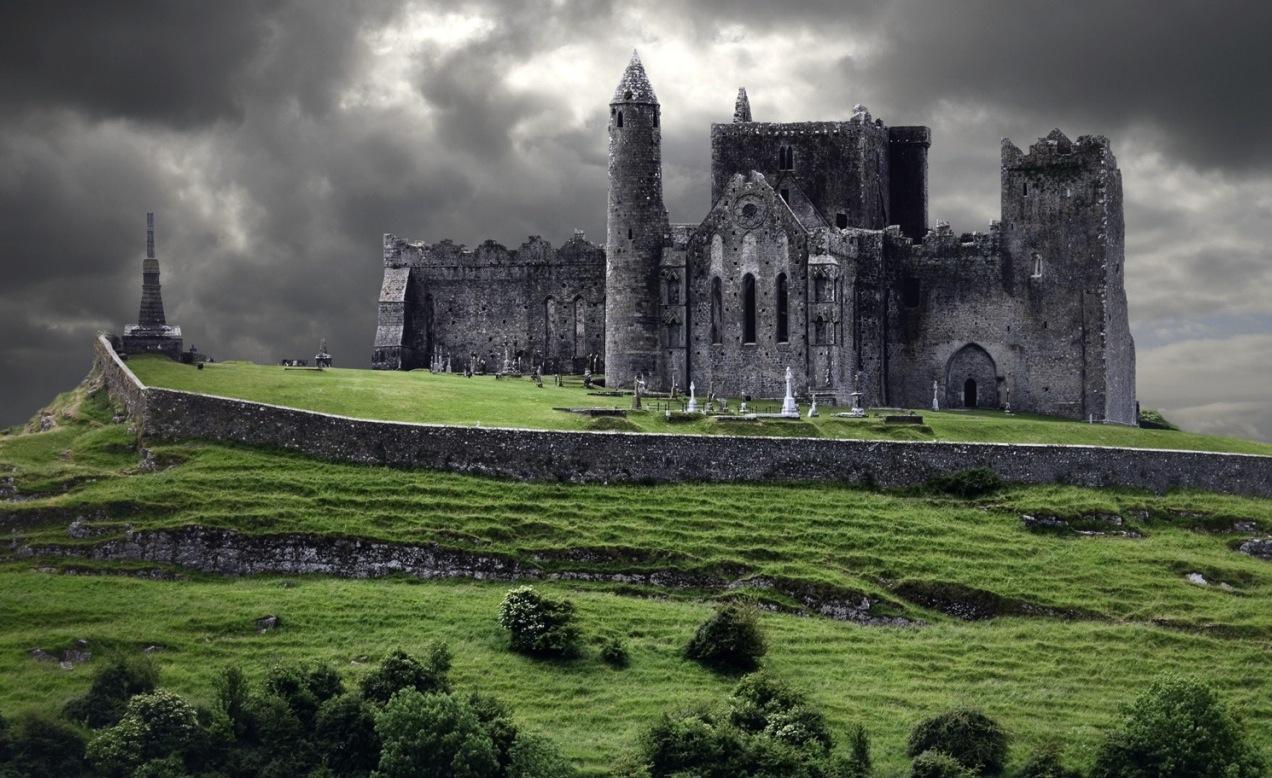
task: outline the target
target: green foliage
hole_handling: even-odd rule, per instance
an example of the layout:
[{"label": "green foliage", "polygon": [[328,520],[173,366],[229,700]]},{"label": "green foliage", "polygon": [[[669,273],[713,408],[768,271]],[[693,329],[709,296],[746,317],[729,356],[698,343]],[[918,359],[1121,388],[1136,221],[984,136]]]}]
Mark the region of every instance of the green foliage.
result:
[{"label": "green foliage", "polygon": [[911,766],[910,778],[974,778],[977,774],[974,770],[967,768],[956,759],[944,753],[932,750],[922,752],[916,756]]},{"label": "green foliage", "polygon": [[96,728],[113,725],[122,717],[130,699],[136,695],[154,691],[158,681],[158,670],[147,656],[122,656],[115,658],[97,670],[89,690],[86,694],[67,703],[63,713],[68,719]]},{"label": "green foliage", "polygon": [[448,694],[423,694],[410,687],[395,694],[376,718],[376,730],[382,745],[381,756],[374,777],[381,778],[495,778],[500,774],[495,747],[472,709]]},{"label": "green foliage", "polygon": [[509,757],[506,778],[571,778],[577,773],[551,741],[544,738],[520,732],[508,752]]},{"label": "green foliage", "polygon": [[1166,419],[1160,410],[1155,409],[1141,408],[1139,415],[1139,423],[1140,427],[1148,429],[1172,430],[1177,431],[1178,427]]},{"label": "green foliage", "polygon": [[0,776],[16,778],[76,778],[90,774],[85,758],[85,741],[79,730],[61,721],[40,714],[28,713],[18,717],[7,726],[7,752],[0,754]]},{"label": "green foliage", "polygon": [[997,722],[979,710],[968,708],[957,708],[921,721],[911,732],[907,745],[907,756],[916,757],[927,751],[936,751],[950,756],[967,768],[983,775],[995,775],[1002,771],[1007,755],[1008,735]]},{"label": "green foliage", "polygon": [[729,603],[718,608],[714,614],[700,626],[685,649],[686,656],[716,669],[732,672],[754,670],[767,650],[766,642],[759,625],[756,610],[753,606],[734,603]]},{"label": "green foliage", "polygon": [[410,688],[424,694],[450,691],[450,681],[448,675],[451,665],[451,655],[449,649],[443,644],[435,642],[430,645],[423,663],[400,649],[393,651],[385,657],[378,668],[366,676],[361,683],[362,694],[367,700],[382,705],[388,702],[397,691]]},{"label": "green foliage", "polygon": [[600,655],[602,660],[607,664],[615,668],[625,668],[629,666],[630,662],[630,658],[628,650],[624,641],[618,638],[614,638],[605,642],[601,649]]},{"label": "green foliage", "polygon": [[365,776],[375,767],[379,759],[380,743],[375,728],[375,709],[358,695],[344,694],[324,701],[317,713],[314,735],[322,760],[332,775],[344,777]]},{"label": "green foliage", "polygon": [[[157,760],[164,760],[170,763],[181,760],[186,750],[194,746],[199,735],[199,725],[195,710],[184,700],[171,692],[160,690],[155,692],[137,695],[129,703],[123,716],[117,724],[101,732],[89,743],[86,753],[88,760],[103,774],[109,776],[134,776],[147,763]],[[167,767],[160,765],[153,768],[152,773],[164,776]]]},{"label": "green foliage", "polygon": [[293,666],[271,668],[265,683],[266,692],[280,697],[307,730],[312,728],[319,705],[343,691],[343,685],[338,675],[330,666],[319,665],[307,670]]},{"label": "green foliage", "polygon": [[1057,741],[1047,741],[1033,751],[1018,773],[1018,778],[1081,778],[1080,772],[1065,767],[1063,763],[1063,748]]},{"label": "green foliage", "polygon": [[869,736],[865,727],[859,723],[853,723],[848,729],[846,741],[849,752],[837,754],[833,774],[837,778],[870,778],[873,774],[873,769]]},{"label": "green foliage", "polygon": [[760,672],[746,676],[737,685],[728,701],[729,721],[741,731],[753,734],[760,734],[802,749],[817,749],[828,753],[832,745],[829,729],[822,713],[810,705],[803,694],[769,673]]},{"label": "green foliage", "polygon": [[500,605],[498,618],[500,625],[510,632],[512,650],[533,656],[567,658],[578,655],[580,632],[575,624],[574,605],[568,600],[559,600],[541,595],[530,586],[523,586],[509,591]]},{"label": "green foliage", "polygon": [[929,482],[929,487],[936,491],[966,499],[972,499],[991,494],[998,491],[1003,487],[1003,483],[995,472],[987,468],[976,468],[957,472],[935,478]]},{"label": "green foliage", "polygon": [[1172,677],[1156,682],[1129,707],[1122,727],[1110,734],[1098,752],[1091,774],[1092,778],[1257,778],[1265,775],[1266,766],[1258,752],[1248,741],[1241,723],[1232,715],[1213,689],[1195,680]]}]

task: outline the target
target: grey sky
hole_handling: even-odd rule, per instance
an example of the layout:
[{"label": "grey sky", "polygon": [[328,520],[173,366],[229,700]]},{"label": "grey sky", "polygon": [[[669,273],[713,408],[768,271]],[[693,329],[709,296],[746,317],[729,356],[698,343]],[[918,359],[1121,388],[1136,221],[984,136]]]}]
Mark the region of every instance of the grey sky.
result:
[{"label": "grey sky", "polygon": [[859,101],[887,123],[932,125],[931,214],[962,231],[981,229],[998,214],[998,140],[1009,135],[1022,147],[1058,125],[1071,136],[1096,132],[1111,137],[1125,178],[1128,294],[1140,354],[1139,395],[1194,429],[1272,438],[1272,146],[1272,64],[1262,40],[1272,25],[1272,4],[1244,2],[831,2],[471,2],[91,2],[78,6],[17,0],[0,6],[0,422],[20,422],[87,371],[91,333],[116,328],[136,317],[146,210],[156,211],[167,310],[200,349],[223,359],[309,356],[324,335],[340,365],[368,364],[380,270],[380,235],[388,230],[414,239],[517,243],[536,233],[559,245],[575,226],[602,240],[607,101],[632,48],[638,48],[663,105],[666,196],[673,221],[697,221],[708,209],[708,123],[729,120],[737,87],[747,86],[757,120],[845,119]]}]

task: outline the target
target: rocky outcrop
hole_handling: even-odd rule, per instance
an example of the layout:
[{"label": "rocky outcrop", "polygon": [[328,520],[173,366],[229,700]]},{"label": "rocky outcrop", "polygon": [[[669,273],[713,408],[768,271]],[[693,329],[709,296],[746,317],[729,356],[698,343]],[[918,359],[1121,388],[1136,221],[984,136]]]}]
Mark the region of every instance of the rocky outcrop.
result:
[{"label": "rocky outcrop", "polygon": [[1241,552],[1266,561],[1272,561],[1272,537],[1250,539],[1239,546]]},{"label": "rocky outcrop", "polygon": [[224,575],[283,574],[320,574],[351,578],[374,578],[400,574],[423,579],[461,578],[501,581],[527,579],[604,582],[669,589],[717,591],[765,590],[787,597],[805,611],[840,620],[872,625],[905,626],[916,622],[880,611],[879,599],[851,589],[784,579],[753,576],[746,569],[699,571],[667,569],[604,570],[605,563],[639,558],[645,566],[651,559],[630,549],[584,550],[575,555],[561,553],[549,555],[555,565],[563,565],[568,558],[599,569],[542,568],[506,555],[458,550],[431,543],[409,544],[350,537],[304,534],[250,535],[222,529],[193,526],[170,530],[137,531],[93,544],[50,544],[18,546],[14,554],[28,558],[68,558],[112,562],[147,562]]}]

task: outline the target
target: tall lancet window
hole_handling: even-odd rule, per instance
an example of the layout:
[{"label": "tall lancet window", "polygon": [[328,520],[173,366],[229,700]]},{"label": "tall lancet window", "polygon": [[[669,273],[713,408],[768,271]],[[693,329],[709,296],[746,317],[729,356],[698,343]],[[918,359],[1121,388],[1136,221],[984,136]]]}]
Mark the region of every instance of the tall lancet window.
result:
[{"label": "tall lancet window", "polygon": [[743,325],[743,342],[750,344],[756,342],[756,301],[755,280],[753,275],[749,273],[743,277],[742,291]]},{"label": "tall lancet window", "polygon": [[781,342],[787,342],[789,329],[788,314],[788,302],[787,277],[785,273],[780,273],[777,278],[776,291],[776,341]]}]

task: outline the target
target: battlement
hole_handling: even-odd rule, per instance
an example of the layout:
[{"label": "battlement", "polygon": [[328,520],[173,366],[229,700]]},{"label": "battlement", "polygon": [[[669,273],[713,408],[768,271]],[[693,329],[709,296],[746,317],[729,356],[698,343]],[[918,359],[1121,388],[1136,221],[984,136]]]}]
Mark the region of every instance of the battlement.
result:
[{"label": "battlement", "polygon": [[1023,152],[1009,139],[1002,139],[1002,165],[1003,169],[1041,170],[1050,168],[1070,169],[1080,167],[1093,167],[1116,168],[1117,164],[1108,138],[1097,135],[1084,135],[1079,137],[1076,142],[1072,141],[1059,129],[1055,130],[1031,145],[1027,153]]},{"label": "battlement", "polygon": [[511,249],[496,241],[488,239],[472,249],[446,238],[432,244],[408,241],[389,232],[384,235],[384,267],[459,268],[508,267],[535,265],[558,265],[603,264],[605,248],[589,241],[581,230],[575,230],[574,235],[557,249],[540,236],[533,235],[515,249]]},{"label": "battlement", "polygon": [[871,120],[869,113],[862,113],[844,121],[769,122],[752,122],[712,123],[711,128],[712,137],[758,137],[791,138],[822,136],[853,135],[862,131],[863,127],[884,128],[882,120],[877,119]]}]

